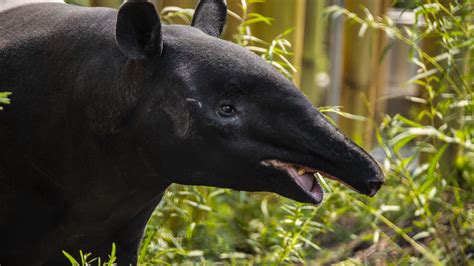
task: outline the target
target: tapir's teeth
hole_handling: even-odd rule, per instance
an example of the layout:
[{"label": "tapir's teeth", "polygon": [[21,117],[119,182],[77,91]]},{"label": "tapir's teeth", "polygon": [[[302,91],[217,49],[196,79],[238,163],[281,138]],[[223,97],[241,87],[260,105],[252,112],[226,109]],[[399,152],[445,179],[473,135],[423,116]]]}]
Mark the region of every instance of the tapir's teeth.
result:
[{"label": "tapir's teeth", "polygon": [[299,176],[300,175],[301,176],[305,174],[306,173],[306,169],[304,168],[299,168],[297,172]]},{"label": "tapir's teeth", "polygon": [[304,175],[308,173],[314,173],[318,172],[314,169],[305,166],[287,163],[282,162],[278,160],[265,160],[260,163],[264,166],[270,166],[275,167],[275,168],[284,170],[288,168],[293,168],[300,176]]}]

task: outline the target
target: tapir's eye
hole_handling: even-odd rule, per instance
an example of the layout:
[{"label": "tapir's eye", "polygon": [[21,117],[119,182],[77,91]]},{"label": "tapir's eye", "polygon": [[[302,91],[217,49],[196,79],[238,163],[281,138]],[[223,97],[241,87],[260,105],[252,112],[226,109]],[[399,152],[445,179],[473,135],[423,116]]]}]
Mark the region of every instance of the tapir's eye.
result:
[{"label": "tapir's eye", "polygon": [[218,110],[219,115],[227,117],[233,116],[235,112],[235,108],[232,106],[227,104],[223,104],[222,106],[221,104]]}]

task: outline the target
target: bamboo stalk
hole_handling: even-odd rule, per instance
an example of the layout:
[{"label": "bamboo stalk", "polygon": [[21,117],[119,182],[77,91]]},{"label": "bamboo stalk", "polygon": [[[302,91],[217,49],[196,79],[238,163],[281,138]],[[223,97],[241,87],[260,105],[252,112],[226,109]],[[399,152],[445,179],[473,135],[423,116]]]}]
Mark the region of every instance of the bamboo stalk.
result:
[{"label": "bamboo stalk", "polygon": [[[227,18],[227,22],[223,32],[221,36],[221,38],[231,41],[235,40],[234,39],[235,34],[237,34],[237,29],[238,25],[242,22],[236,18],[228,14]],[[241,16],[243,15],[241,13],[240,0],[229,0],[228,2],[227,0],[228,8],[228,13],[233,12],[238,15]]]},{"label": "bamboo stalk", "polygon": [[304,39],[304,45],[302,57],[301,82],[301,89],[305,95],[309,98],[312,103],[316,105],[322,105],[324,102],[323,94],[324,90],[317,81],[317,74],[327,71],[327,57],[323,46],[325,34],[325,28],[326,24],[322,18],[324,9],[326,5],[326,0],[307,0],[306,7]]},{"label": "bamboo stalk", "polygon": [[184,8],[195,8],[197,4],[198,1],[196,0],[160,0],[161,4],[163,7],[166,6],[176,6]]},{"label": "bamboo stalk", "polygon": [[295,22],[295,34],[293,43],[294,47],[294,57],[293,55],[294,64],[299,72],[295,73],[294,77],[294,81],[297,86],[301,86],[302,74],[302,66],[304,46],[305,26],[305,18],[306,0],[297,0],[296,3],[296,17],[294,18]]},{"label": "bamboo stalk", "polygon": [[117,8],[121,5],[122,1],[120,0],[90,0],[90,5],[93,6],[99,6],[108,7]]},{"label": "bamboo stalk", "polygon": [[[345,28],[344,57],[343,84],[341,99],[341,104],[346,112],[367,116],[376,112],[374,103],[377,95],[377,90],[382,83],[382,78],[376,78],[383,72],[378,63],[383,50],[383,38],[378,36],[382,33],[368,29],[361,37],[360,27],[358,25],[346,23]],[[353,138],[358,143],[363,144],[369,149],[372,144],[372,139],[373,125],[369,123],[352,121],[343,118],[340,125],[342,130]],[[365,13],[362,7],[366,8],[375,16],[383,14],[388,7],[387,0],[361,0],[359,1],[346,1],[346,8],[364,18]]]},{"label": "bamboo stalk", "polygon": [[270,41],[277,36],[290,28],[294,28],[294,31],[287,37],[293,45],[293,56],[291,62],[294,64],[298,71],[294,77],[294,81],[297,86],[299,86],[301,81],[301,73],[300,75],[302,60],[304,39],[304,28],[306,0],[289,1],[287,0],[269,0],[264,3],[266,4],[255,5],[255,12],[274,18],[272,26],[269,26],[265,24],[256,24],[253,28],[255,34],[265,40]]},{"label": "bamboo stalk", "polygon": [[[373,80],[369,91],[368,98],[369,108],[368,112],[372,115],[375,120],[375,125],[369,121],[366,124],[364,138],[364,142],[369,149],[375,144],[374,131],[374,126],[377,126],[383,118],[383,114],[386,108],[385,101],[378,101],[382,95],[386,95],[387,88],[388,62],[387,60],[381,60],[383,56],[383,52],[389,43],[388,37],[383,32],[378,32],[375,42],[376,42],[376,50],[372,59],[372,67],[373,65],[372,74]],[[386,14],[391,4],[391,1],[384,0],[380,2],[380,6],[379,15]]]},{"label": "bamboo stalk", "polygon": [[74,3],[75,4],[82,6],[91,6],[91,0],[75,0]]}]

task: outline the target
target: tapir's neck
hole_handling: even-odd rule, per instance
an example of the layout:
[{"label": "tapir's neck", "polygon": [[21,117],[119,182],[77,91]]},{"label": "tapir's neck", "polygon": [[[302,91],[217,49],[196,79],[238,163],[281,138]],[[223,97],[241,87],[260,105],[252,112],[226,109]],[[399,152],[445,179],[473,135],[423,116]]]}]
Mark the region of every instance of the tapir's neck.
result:
[{"label": "tapir's neck", "polygon": [[[145,147],[137,140],[132,131],[127,128],[122,132],[113,136],[97,139],[83,152],[90,153],[92,148],[97,157],[90,157],[82,162],[88,166],[83,169],[75,169],[81,173],[83,180],[86,176],[90,183],[87,185],[91,194],[94,194],[101,199],[104,209],[108,204],[110,208],[113,204],[128,205],[132,208],[137,208],[161,193],[169,186],[170,182],[156,171],[149,159],[145,151]],[[133,206],[132,201],[136,202],[137,206]]]},{"label": "tapir's neck", "polygon": [[64,230],[69,230],[68,235],[80,234],[80,238],[72,240],[81,242],[100,234],[103,228],[112,228],[125,225],[146,207],[156,203],[160,199],[170,183],[155,171],[146,157],[142,149],[129,135],[118,134],[102,141],[96,152],[101,158],[85,159],[84,167],[75,169],[78,173],[77,179],[83,180],[78,187],[72,188],[75,196],[66,212],[71,216],[65,218]]}]

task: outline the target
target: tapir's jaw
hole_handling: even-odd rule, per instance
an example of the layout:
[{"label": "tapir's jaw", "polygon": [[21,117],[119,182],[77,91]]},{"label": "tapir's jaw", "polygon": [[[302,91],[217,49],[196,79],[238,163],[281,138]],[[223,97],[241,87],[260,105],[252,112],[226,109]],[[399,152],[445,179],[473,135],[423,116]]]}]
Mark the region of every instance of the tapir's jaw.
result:
[{"label": "tapir's jaw", "polygon": [[345,182],[343,179],[319,169],[294,163],[290,163],[275,159],[268,159],[260,162],[260,165],[277,171],[284,174],[292,181],[293,185],[303,192],[307,198],[302,200],[303,197],[299,197],[295,200],[316,204],[320,204],[323,200],[324,196],[324,191],[315,175],[319,173],[322,177],[337,181],[338,182],[361,194],[364,194],[373,197],[383,184],[383,180],[374,183],[369,190],[362,188],[358,188]]},{"label": "tapir's jaw", "polygon": [[[321,203],[324,197],[324,191],[315,175],[319,173],[322,177],[337,181],[341,183],[355,191],[361,194],[367,194],[352,186],[337,177],[317,169],[297,164],[284,162],[279,160],[273,159],[268,160],[264,160],[260,162],[261,165],[267,167],[272,168],[284,173],[310,198],[312,203],[317,204]],[[373,196],[379,188],[376,188],[370,192],[369,196]]]},{"label": "tapir's jaw", "polygon": [[[276,134],[269,135],[262,141],[262,155],[257,163],[266,170],[273,173],[274,177],[270,185],[273,190],[283,196],[302,202],[320,204],[324,196],[324,191],[315,175],[317,172],[324,178],[328,178],[341,183],[361,194],[373,197],[381,187],[384,181],[384,174],[377,162],[365,151],[344,135],[321,115],[311,108],[306,108],[306,112],[299,115],[302,119],[298,120],[298,116],[286,123],[273,122],[279,129]],[[264,147],[271,147],[266,149]]]},{"label": "tapir's jaw", "polygon": [[296,185],[310,198],[312,203],[317,204],[321,203],[324,196],[324,192],[321,186],[318,181],[314,176],[318,171],[315,169],[308,167],[295,164],[287,163],[277,160],[273,159],[271,160],[265,160],[260,163],[262,166],[273,168],[279,171],[283,172],[289,176],[294,183]]}]

